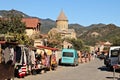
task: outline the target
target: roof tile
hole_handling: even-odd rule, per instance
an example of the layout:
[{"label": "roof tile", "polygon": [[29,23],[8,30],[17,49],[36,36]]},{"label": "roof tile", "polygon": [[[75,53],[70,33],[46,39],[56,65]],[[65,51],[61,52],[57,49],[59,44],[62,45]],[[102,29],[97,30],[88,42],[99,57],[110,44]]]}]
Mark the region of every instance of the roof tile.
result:
[{"label": "roof tile", "polygon": [[24,22],[27,28],[36,28],[38,24],[39,22],[40,24],[40,20],[37,18],[24,18],[23,17],[22,22]]}]

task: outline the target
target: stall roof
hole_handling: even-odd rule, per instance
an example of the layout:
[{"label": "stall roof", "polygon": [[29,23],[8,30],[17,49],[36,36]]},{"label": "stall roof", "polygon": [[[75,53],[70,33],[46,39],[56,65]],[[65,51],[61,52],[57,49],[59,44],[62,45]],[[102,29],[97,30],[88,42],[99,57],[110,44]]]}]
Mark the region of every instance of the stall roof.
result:
[{"label": "stall roof", "polygon": [[46,49],[56,51],[59,49],[57,48],[53,48],[45,46],[37,46],[37,48],[44,49]]}]

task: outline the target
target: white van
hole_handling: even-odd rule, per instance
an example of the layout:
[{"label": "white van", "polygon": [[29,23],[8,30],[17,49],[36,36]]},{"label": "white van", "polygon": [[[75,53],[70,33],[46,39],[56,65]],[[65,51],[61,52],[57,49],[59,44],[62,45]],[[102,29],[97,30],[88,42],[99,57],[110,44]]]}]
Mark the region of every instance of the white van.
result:
[{"label": "white van", "polygon": [[108,56],[109,62],[109,67],[112,68],[113,68],[114,65],[120,65],[120,46],[112,46],[111,48],[110,46],[109,53],[109,58]]}]

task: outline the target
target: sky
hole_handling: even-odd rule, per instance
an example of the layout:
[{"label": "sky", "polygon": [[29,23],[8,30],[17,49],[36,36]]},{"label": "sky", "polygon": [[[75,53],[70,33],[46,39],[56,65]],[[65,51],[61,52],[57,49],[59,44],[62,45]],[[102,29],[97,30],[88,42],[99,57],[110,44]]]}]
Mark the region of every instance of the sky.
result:
[{"label": "sky", "polygon": [[44,19],[49,18],[53,20],[56,20],[59,15],[61,11],[62,10],[63,10],[69,21],[69,24],[77,23],[84,26],[88,26],[92,24],[97,24],[101,23],[106,24],[114,24],[118,26],[120,26],[120,0],[0,0],[0,10],[9,10],[14,9],[20,11],[21,11],[26,14],[30,16],[38,17]]}]

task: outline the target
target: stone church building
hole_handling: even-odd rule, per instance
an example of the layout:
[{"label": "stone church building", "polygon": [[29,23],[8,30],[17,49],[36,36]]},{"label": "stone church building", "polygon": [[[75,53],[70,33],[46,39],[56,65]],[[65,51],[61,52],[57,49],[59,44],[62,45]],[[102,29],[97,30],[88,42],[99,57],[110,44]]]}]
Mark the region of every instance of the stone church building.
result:
[{"label": "stone church building", "polygon": [[76,33],[74,29],[68,29],[68,20],[66,16],[63,11],[64,10],[62,10],[59,15],[56,21],[56,27],[51,29],[48,33],[49,34],[55,34],[56,31],[58,33],[62,36],[60,37],[64,39],[65,38],[75,38],[76,40]]}]

